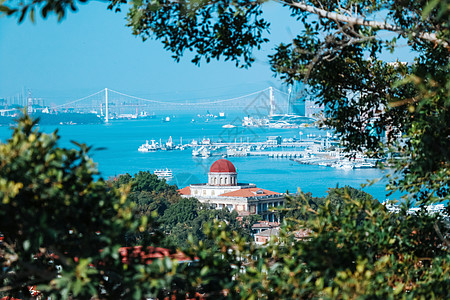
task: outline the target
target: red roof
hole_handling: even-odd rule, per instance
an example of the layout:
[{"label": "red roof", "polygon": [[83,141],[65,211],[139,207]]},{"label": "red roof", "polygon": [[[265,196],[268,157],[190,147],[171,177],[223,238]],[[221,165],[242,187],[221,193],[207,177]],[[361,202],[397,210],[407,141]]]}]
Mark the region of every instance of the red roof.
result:
[{"label": "red roof", "polygon": [[185,188],[181,189],[178,190],[178,192],[182,195],[191,195],[191,191],[190,186],[186,186]]},{"label": "red roof", "polygon": [[186,255],[180,251],[173,252],[166,248],[156,247],[150,247],[152,246],[147,247],[147,250],[143,249],[142,246],[135,246],[133,247],[123,247],[119,248],[119,252],[122,258],[122,263],[126,264],[129,263],[129,260],[139,258],[141,263],[147,263],[147,264],[151,263],[154,259],[158,259],[166,257],[173,259],[175,259],[180,262],[187,262],[196,260],[199,258],[191,258]]},{"label": "red roof", "polygon": [[225,159],[220,159],[216,161],[215,161],[210,168],[209,172],[212,173],[236,173],[236,170],[234,165],[229,161]]},{"label": "red roof", "polygon": [[246,189],[241,189],[234,191],[222,194],[220,196],[240,197],[246,197],[244,198],[259,196],[278,195],[280,195],[280,193],[275,192],[259,188],[244,188]]},{"label": "red roof", "polygon": [[268,228],[279,227],[280,225],[280,223],[276,222],[262,221],[260,221],[256,223],[252,226],[253,229],[262,228]]}]

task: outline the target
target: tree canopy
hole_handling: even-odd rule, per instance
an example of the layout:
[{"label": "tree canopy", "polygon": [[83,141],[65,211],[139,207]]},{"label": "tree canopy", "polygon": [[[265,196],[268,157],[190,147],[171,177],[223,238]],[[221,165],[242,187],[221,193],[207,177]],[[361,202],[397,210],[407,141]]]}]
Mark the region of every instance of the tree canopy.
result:
[{"label": "tree canopy", "polygon": [[132,207],[126,205],[126,190],[113,189],[102,179],[94,181],[97,171],[95,165],[88,154],[90,148],[83,144],[76,144],[79,149],[66,149],[57,147],[58,133],[43,134],[35,128],[36,121],[25,115],[19,121],[10,139],[4,144],[0,144],[0,232],[4,237],[0,244],[0,260],[2,267],[0,273],[1,291],[5,294],[29,298],[27,286],[36,286],[45,295],[67,298],[69,294],[77,298],[104,297],[119,297],[131,294],[130,284],[134,285],[130,269],[124,270],[117,250],[125,244],[125,236],[131,232],[140,232],[151,228],[152,220],[147,218],[135,218],[132,212]]}]

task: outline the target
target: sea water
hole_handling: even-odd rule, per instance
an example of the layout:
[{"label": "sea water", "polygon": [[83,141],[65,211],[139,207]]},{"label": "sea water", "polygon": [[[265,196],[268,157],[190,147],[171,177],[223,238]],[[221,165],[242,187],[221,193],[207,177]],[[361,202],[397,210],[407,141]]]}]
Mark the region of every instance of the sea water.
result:
[{"label": "sea water", "polygon": [[[207,174],[212,163],[221,157],[198,158],[192,156],[192,149],[142,153],[137,150],[140,145],[151,140],[166,142],[171,135],[175,145],[181,141],[185,144],[195,140],[200,141],[204,138],[209,138],[214,141],[222,140],[227,142],[254,141],[265,141],[268,136],[280,136],[284,138],[305,138],[309,135],[326,136],[326,132],[313,127],[284,129],[260,128],[248,128],[240,126],[240,118],[229,116],[225,119],[216,119],[193,114],[159,116],[153,119],[123,120],[111,120],[108,124],[84,125],[41,126],[42,131],[49,133],[56,129],[61,137],[59,147],[76,147],[71,141],[86,144],[93,147],[91,154],[103,178],[107,178],[127,173],[132,175],[140,171],[151,171],[168,168],[172,170],[174,177],[167,182],[182,188],[190,184],[207,182]],[[370,180],[381,178],[385,175],[383,170],[375,169],[359,169],[345,170],[328,167],[300,164],[287,158],[269,158],[265,156],[252,156],[248,157],[227,157],[235,166],[238,173],[238,182],[253,183],[262,188],[274,191],[295,193],[299,189],[304,192],[310,192],[315,196],[324,196],[329,188],[347,186],[359,188]],[[363,189],[382,202],[386,199],[386,180],[382,180]],[[11,129],[4,126],[0,128],[0,141],[5,142],[11,135]],[[238,127],[226,130],[221,126],[232,123]],[[170,122],[163,122],[166,116],[170,116]]]}]

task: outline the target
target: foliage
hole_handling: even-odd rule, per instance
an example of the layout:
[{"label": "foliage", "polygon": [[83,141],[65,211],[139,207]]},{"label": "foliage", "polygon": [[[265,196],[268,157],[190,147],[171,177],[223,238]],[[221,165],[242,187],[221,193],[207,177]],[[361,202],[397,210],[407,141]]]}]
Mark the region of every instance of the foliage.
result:
[{"label": "foliage", "polygon": [[201,241],[205,245],[210,247],[214,244],[214,240],[210,240],[204,233],[204,225],[216,222],[225,222],[232,231],[239,233],[242,238],[248,240],[250,237],[250,231],[244,229],[241,224],[237,219],[238,215],[236,211],[230,212],[225,209],[220,210],[212,209],[207,205],[200,203],[196,198],[183,199],[177,203],[172,205],[165,211],[164,215],[160,220],[160,224],[161,228],[167,235],[165,242],[170,246],[174,246],[183,249],[190,247],[190,243],[197,244]]},{"label": "foliage", "polygon": [[213,241],[207,240],[207,236],[203,233],[203,225],[214,221],[224,221],[232,228],[246,238],[250,238],[251,233],[250,231],[251,225],[255,223],[258,218],[252,217],[243,219],[244,226],[237,219],[238,216],[236,212],[230,212],[226,209],[220,210],[212,210],[208,205],[202,204],[195,198],[181,198],[176,186],[167,184],[164,179],[159,179],[154,175],[147,171],[145,172],[141,171],[132,177],[130,174],[121,175],[111,180],[111,183],[117,188],[129,186],[130,190],[127,197],[128,202],[133,204],[133,213],[153,220],[158,229],[150,228],[150,231],[136,234],[128,234],[126,241],[127,245],[138,245],[144,241],[151,241],[157,235],[161,246],[182,249],[189,247],[189,241],[196,243],[200,241],[206,244],[211,245]]},{"label": "foliage", "polygon": [[[59,21],[61,21],[65,16],[68,10],[75,12],[77,9],[76,5],[78,1],[74,0],[34,0],[22,1],[18,3],[14,1],[2,0],[0,2],[0,13],[4,13],[10,16],[18,16],[19,22],[22,22],[25,18],[28,13],[30,18],[33,23],[35,20],[35,13],[41,11],[42,18],[47,18],[48,14],[53,13],[57,15]],[[85,3],[89,0],[78,0],[79,3]],[[10,2],[9,6],[4,4]]]},{"label": "foliage", "polygon": [[[314,216],[313,212],[304,209],[304,203],[307,203],[309,207],[315,210],[329,202],[329,206],[333,211],[337,212],[347,205],[346,201],[346,197],[359,201],[365,200],[372,202],[374,206],[379,205],[379,202],[369,194],[360,189],[356,189],[348,186],[342,187],[331,188],[327,191],[328,195],[324,197],[313,197],[311,193],[302,193],[300,190],[297,197],[293,197],[287,194],[284,207],[278,211],[282,212],[284,218],[296,220],[306,220]],[[298,201],[298,197],[302,199],[302,202]]]},{"label": "foliage", "polygon": [[[44,295],[52,295],[57,298],[62,297],[89,298],[93,296],[103,298],[125,297],[131,293],[136,285],[133,279],[133,267],[124,269],[118,254],[119,247],[124,245],[126,233],[150,230],[153,221],[149,218],[137,219],[132,215],[132,207],[125,205],[127,191],[114,189],[101,179],[94,181],[94,176],[98,174],[95,166],[88,154],[90,148],[83,144],[76,144],[80,149],[66,149],[57,147],[58,136],[56,131],[50,135],[39,132],[35,127],[36,122],[26,115],[21,117],[11,137],[6,144],[0,144],[0,232],[4,235],[4,239],[0,244],[1,272],[0,270],[1,291],[7,294],[24,298],[30,297],[26,287],[36,285]],[[62,267],[62,272],[58,271],[58,266]]]},{"label": "foliage", "polygon": [[[423,210],[417,215],[409,215],[404,208],[397,216],[387,212],[384,207],[369,199],[353,200],[347,192],[342,195],[345,204],[337,213],[329,201],[315,209],[306,200],[299,198],[304,213],[312,213],[308,220],[299,220],[285,227],[278,242],[273,242],[265,248],[250,251],[251,256],[259,259],[249,261],[245,270],[238,275],[239,287],[235,287],[239,297],[278,298],[383,298],[387,299],[402,298],[412,299],[423,297],[446,298],[449,286],[450,258],[445,240],[441,239],[433,227],[438,226],[448,239],[449,231],[441,217],[427,215]],[[291,232],[301,228],[307,228],[313,232],[307,240],[296,241]],[[361,219],[361,210],[366,212]]]},{"label": "foliage", "polygon": [[[221,297],[233,299],[314,299],[318,298],[331,299],[381,298],[386,299],[411,299],[424,298],[447,299],[449,286],[450,260],[448,238],[450,234],[448,225],[442,216],[427,214],[424,209],[416,214],[409,214],[406,209],[412,204],[406,204],[397,215],[388,212],[385,208],[369,198],[353,199],[345,191],[339,190],[342,202],[338,213],[329,200],[315,208],[302,197],[296,199],[304,214],[310,213],[311,217],[304,220],[293,220],[284,226],[278,239],[273,239],[264,247],[259,247],[244,240],[224,222],[205,224],[205,234],[216,242],[211,246],[201,243],[192,245],[189,251],[197,256],[198,262],[191,266],[181,266],[177,271],[180,281],[181,294],[201,291],[206,298]],[[312,232],[307,239],[298,240],[292,232],[306,227]]]},{"label": "foliage", "polygon": [[117,177],[110,180],[111,184],[116,188],[120,188],[125,186],[129,186],[130,190],[127,196],[128,201],[133,204],[135,214],[143,216],[151,216],[152,212],[156,212],[155,220],[162,216],[171,203],[175,203],[181,199],[176,186],[167,184],[164,179],[159,179],[156,175],[152,174],[148,171],[141,171],[132,176],[128,174],[120,175]]}]

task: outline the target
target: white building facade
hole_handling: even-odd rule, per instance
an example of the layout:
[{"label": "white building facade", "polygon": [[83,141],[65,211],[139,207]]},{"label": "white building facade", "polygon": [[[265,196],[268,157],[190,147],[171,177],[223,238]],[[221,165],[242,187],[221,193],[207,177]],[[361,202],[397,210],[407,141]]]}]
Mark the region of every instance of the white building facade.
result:
[{"label": "white building facade", "polygon": [[210,204],[212,208],[221,209],[226,208],[231,211],[235,210],[241,215],[258,214],[262,216],[263,220],[272,221],[280,221],[276,213],[270,211],[270,207],[275,207],[284,205],[284,194],[279,193],[259,188],[255,184],[247,183],[238,183],[236,170],[233,164],[229,161],[225,159],[220,159],[212,164],[208,174],[208,183],[200,184],[192,184],[178,191],[184,197],[196,197],[200,202]]}]

